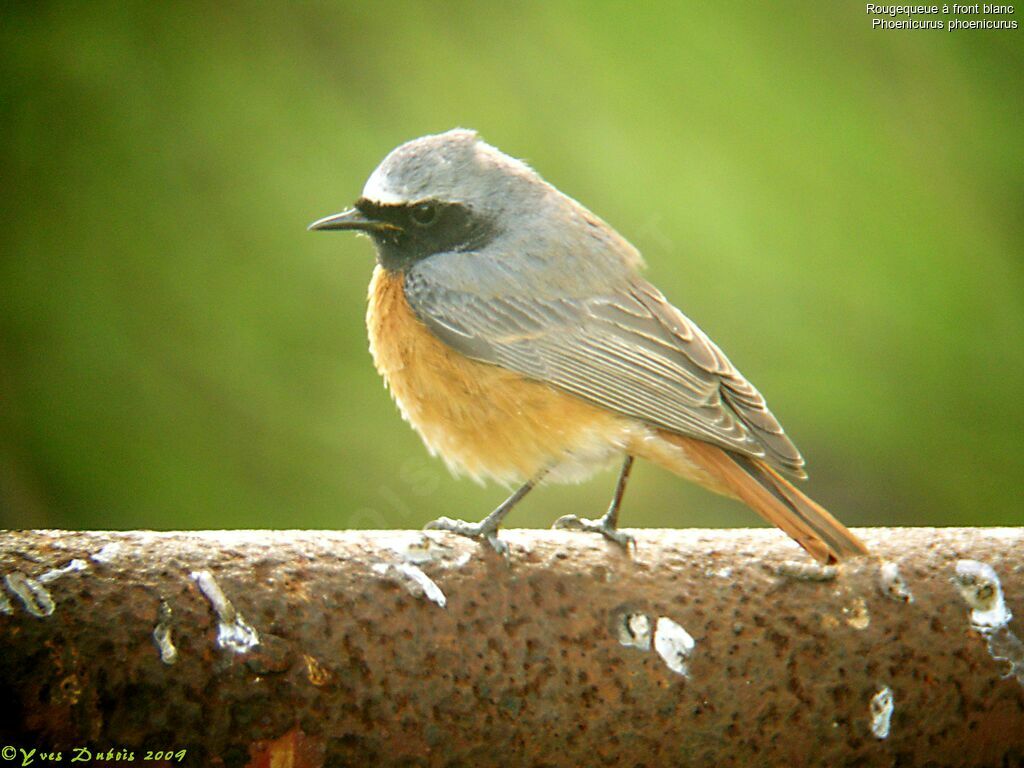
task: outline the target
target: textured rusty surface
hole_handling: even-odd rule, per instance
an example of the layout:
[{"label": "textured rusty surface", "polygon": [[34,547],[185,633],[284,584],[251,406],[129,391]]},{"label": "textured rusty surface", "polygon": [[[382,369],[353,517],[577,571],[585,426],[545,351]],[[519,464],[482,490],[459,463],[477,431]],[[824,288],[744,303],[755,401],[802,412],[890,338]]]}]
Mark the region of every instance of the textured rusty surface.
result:
[{"label": "textured rusty surface", "polygon": [[[74,746],[135,749],[187,749],[186,765],[407,766],[748,765],[1021,765],[1024,761],[1024,624],[1020,617],[990,629],[977,622],[1024,616],[1024,529],[867,529],[859,531],[876,557],[823,572],[777,531],[635,531],[639,546],[632,559],[592,535],[546,531],[503,531],[512,551],[507,563],[487,547],[439,533],[424,547],[421,534],[408,532],[0,533],[0,685],[10,714],[0,722],[0,745],[70,750]],[[999,584],[955,574],[960,559],[994,568]]]}]

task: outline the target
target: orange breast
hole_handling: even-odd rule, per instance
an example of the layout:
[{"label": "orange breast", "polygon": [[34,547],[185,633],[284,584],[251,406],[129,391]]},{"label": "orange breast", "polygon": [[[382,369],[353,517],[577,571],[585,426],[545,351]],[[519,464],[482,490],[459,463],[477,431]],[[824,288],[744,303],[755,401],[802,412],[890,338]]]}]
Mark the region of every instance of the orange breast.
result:
[{"label": "orange breast", "polygon": [[405,419],[417,430],[432,453],[439,454],[454,470],[507,482],[521,482],[554,465],[578,464],[597,470],[619,453],[630,430],[630,421],[545,385],[496,366],[467,359],[437,339],[414,315],[405,298],[401,275],[389,273],[378,265],[370,283],[367,319],[371,353]]}]

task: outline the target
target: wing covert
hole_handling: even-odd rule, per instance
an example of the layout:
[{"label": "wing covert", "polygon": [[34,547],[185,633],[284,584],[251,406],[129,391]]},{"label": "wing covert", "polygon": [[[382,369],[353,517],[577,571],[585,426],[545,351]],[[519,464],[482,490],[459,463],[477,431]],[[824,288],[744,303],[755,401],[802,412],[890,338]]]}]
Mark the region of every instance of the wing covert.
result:
[{"label": "wing covert", "polygon": [[411,271],[405,278],[406,297],[415,314],[444,342],[468,357],[500,366],[548,383],[601,406],[673,432],[700,439],[727,449],[765,460],[771,466],[798,477],[805,477],[802,458],[766,405],[763,397],[736,369],[714,343],[650,284],[637,277],[606,295],[585,298],[488,296],[446,288]]}]

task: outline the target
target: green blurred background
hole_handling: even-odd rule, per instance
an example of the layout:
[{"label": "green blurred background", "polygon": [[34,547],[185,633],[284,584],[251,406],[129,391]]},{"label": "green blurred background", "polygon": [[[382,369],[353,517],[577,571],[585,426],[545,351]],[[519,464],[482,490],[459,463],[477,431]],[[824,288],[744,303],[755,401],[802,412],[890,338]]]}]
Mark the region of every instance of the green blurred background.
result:
[{"label": "green blurred background", "polygon": [[[373,250],[366,239],[304,231],[309,221],[347,206],[386,151],[406,139],[456,126],[472,127],[606,219],[645,252],[650,278],[707,331],[765,394],[810,463],[807,490],[851,524],[1022,524],[1024,418],[1024,31],[873,31],[863,3],[568,3],[90,4],[5,5],[0,26],[0,170],[4,191],[0,270],[0,526],[133,528],[252,527],[416,527],[441,514],[479,519],[505,491],[451,478],[398,415],[370,364],[362,321]],[[626,526],[759,525],[756,515],[645,464],[636,471],[622,514]],[[511,525],[545,526],[564,512],[600,513],[612,493],[613,472],[584,485],[540,490],[513,515]]]}]

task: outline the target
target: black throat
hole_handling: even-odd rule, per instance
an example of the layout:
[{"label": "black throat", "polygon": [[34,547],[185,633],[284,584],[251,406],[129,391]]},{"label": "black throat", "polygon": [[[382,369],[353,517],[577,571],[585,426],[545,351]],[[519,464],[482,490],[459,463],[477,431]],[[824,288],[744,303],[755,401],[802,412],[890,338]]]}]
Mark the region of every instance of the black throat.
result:
[{"label": "black throat", "polygon": [[403,271],[415,263],[440,253],[473,251],[485,247],[497,234],[497,228],[492,219],[473,210],[470,206],[460,203],[426,200],[415,203],[383,204],[362,198],[354,204],[368,219],[392,225],[393,228],[369,230],[375,243],[379,262],[388,271]]}]

